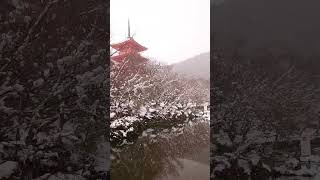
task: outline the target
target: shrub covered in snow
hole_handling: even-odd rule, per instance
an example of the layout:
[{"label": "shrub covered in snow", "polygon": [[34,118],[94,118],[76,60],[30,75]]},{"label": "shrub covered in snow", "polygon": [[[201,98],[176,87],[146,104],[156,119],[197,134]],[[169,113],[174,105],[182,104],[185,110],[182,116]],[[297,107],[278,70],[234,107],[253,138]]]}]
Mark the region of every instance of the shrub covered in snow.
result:
[{"label": "shrub covered in snow", "polygon": [[203,120],[203,109],[202,104],[198,104],[193,101],[195,94],[199,97],[205,96],[209,89],[205,90],[196,84],[180,78],[165,67],[153,64],[149,64],[141,67],[144,73],[142,73],[138,70],[130,74],[126,71],[121,71],[126,64],[124,63],[112,66],[110,80],[111,78],[111,89],[110,96],[111,100],[110,113],[111,142],[114,147],[121,146],[133,142],[147,129],[154,129],[155,135],[160,131],[174,127],[179,128],[183,127],[188,121],[199,121]]}]

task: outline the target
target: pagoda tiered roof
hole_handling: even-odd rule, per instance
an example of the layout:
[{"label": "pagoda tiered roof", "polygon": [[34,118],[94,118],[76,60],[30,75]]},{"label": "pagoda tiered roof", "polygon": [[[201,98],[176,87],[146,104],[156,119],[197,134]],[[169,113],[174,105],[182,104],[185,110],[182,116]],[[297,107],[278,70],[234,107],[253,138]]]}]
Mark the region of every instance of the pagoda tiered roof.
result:
[{"label": "pagoda tiered roof", "polygon": [[126,51],[128,49],[133,49],[137,52],[141,52],[147,50],[147,48],[143,46],[138,43],[131,37],[129,38],[125,41],[119,43],[113,44],[110,46],[118,51],[124,51],[122,50]]},{"label": "pagoda tiered roof", "polygon": [[117,55],[111,57],[111,58],[113,61],[120,62],[128,58],[128,57],[132,57],[136,60],[133,60],[138,62],[143,61],[147,61],[147,59],[141,56],[139,53],[140,52],[147,50],[147,48],[141,45],[133,39],[133,38],[130,34],[130,24],[128,19],[128,38],[124,41],[119,43],[111,44],[111,47],[116,50],[117,50]]}]

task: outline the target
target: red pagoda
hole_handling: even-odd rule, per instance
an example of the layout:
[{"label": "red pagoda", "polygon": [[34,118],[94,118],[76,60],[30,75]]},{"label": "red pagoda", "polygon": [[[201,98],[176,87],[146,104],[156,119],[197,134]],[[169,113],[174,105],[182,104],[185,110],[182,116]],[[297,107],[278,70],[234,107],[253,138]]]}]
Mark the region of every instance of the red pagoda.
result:
[{"label": "red pagoda", "polygon": [[112,60],[116,62],[122,62],[127,59],[129,60],[133,60],[139,63],[148,61],[147,60],[147,59],[141,56],[140,53],[146,50],[147,50],[147,48],[141,45],[133,39],[133,38],[130,34],[130,28],[129,19],[128,22],[128,35],[127,40],[124,41],[119,43],[113,44],[111,44],[111,47],[117,51],[119,53],[116,55],[111,57],[111,61]]}]

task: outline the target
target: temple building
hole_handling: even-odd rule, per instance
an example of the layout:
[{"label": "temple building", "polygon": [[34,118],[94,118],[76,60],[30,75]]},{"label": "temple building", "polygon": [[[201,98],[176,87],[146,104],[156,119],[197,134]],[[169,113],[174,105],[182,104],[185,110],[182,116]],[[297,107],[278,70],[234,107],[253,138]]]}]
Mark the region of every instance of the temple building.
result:
[{"label": "temple building", "polygon": [[126,40],[122,42],[114,44],[111,44],[111,47],[116,50],[116,55],[112,56],[111,59],[112,61],[117,62],[123,62],[124,60],[133,61],[135,62],[129,62],[132,63],[144,63],[148,61],[149,60],[145,58],[140,55],[140,52],[147,50],[147,48],[141,45],[133,39],[133,38],[130,34],[130,24],[128,19],[128,36]]}]

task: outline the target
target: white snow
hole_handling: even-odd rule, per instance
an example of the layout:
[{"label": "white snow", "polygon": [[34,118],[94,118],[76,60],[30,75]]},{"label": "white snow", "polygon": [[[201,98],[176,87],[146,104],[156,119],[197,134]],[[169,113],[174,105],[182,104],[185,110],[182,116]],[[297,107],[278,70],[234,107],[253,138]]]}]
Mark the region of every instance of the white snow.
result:
[{"label": "white snow", "polygon": [[53,175],[49,176],[48,180],[63,180],[61,179],[66,180],[85,180],[85,178],[81,177],[83,176],[68,174],[64,174],[59,172]]},{"label": "white snow", "polygon": [[228,146],[232,146],[232,142],[228,134],[224,132],[221,130],[219,134],[219,137],[217,139],[218,142],[223,145]]},{"label": "white snow", "polygon": [[261,158],[257,153],[252,153],[254,154],[251,154],[248,156],[253,165],[257,165]]},{"label": "white snow", "polygon": [[139,115],[141,116],[145,116],[147,114],[147,110],[145,106],[142,106],[139,111],[140,111]]},{"label": "white snow", "polygon": [[14,87],[18,92],[22,92],[24,89],[23,85],[17,84],[15,84]]},{"label": "white snow", "polygon": [[39,78],[39,79],[33,82],[33,86],[35,87],[39,87],[43,85],[44,81],[42,78]]},{"label": "white snow", "polygon": [[150,128],[145,131],[148,133],[153,132],[155,130]]},{"label": "white snow", "polygon": [[270,172],[271,172],[271,168],[267,165],[263,163],[262,162],[262,167],[269,171]]},{"label": "white snow", "polygon": [[73,57],[71,56],[66,56],[62,58],[57,60],[57,64],[58,70],[62,73],[64,73],[65,72],[64,65],[66,65],[72,61]]},{"label": "white snow", "polygon": [[1,164],[0,165],[0,179],[3,178],[9,178],[14,172],[18,167],[18,163],[13,161],[7,161]]},{"label": "white snow", "polygon": [[46,78],[49,76],[50,70],[51,69],[46,69],[46,71],[45,69],[43,73]]},{"label": "white snow", "polygon": [[117,128],[115,127],[122,126],[127,127],[131,125],[133,123],[140,120],[140,119],[136,117],[129,116],[127,117],[117,119],[111,123],[110,127],[113,128]]},{"label": "white snow", "polygon": [[250,165],[248,162],[248,161],[242,159],[238,159],[238,166],[243,168],[245,173],[249,175],[251,174],[251,170]]},{"label": "white snow", "polygon": [[117,113],[111,112],[110,114],[110,118],[114,118],[116,114]]}]

